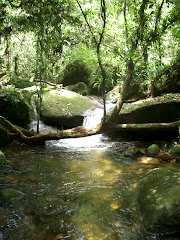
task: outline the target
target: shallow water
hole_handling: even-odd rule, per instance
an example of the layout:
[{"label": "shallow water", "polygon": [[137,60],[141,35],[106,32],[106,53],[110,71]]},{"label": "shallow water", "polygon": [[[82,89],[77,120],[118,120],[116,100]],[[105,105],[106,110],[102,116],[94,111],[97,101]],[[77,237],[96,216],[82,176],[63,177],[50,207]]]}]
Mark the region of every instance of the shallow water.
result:
[{"label": "shallow water", "polygon": [[4,182],[7,186],[12,187],[23,193],[23,197],[14,201],[10,204],[1,207],[0,228],[0,239],[17,240],[46,240],[61,239],[84,240],[129,240],[160,239],[159,236],[147,233],[143,230],[142,220],[137,207],[136,198],[138,182],[145,173],[151,169],[159,166],[164,167],[157,160],[153,161],[147,161],[128,158],[123,156],[122,151],[131,143],[124,141],[120,141],[100,135],[77,139],[54,141],[47,142],[46,147],[35,147],[17,144],[2,148],[11,166],[7,171]]},{"label": "shallow water", "polygon": [[[123,152],[132,142],[126,141],[117,137],[109,137],[102,135],[74,139],[66,139],[58,141],[48,141],[44,147],[35,147],[18,144],[14,144],[1,148],[5,154],[10,165],[1,181],[1,187],[7,187],[16,189],[22,193],[22,197],[0,207],[0,240],[56,240],[60,239],[81,240],[165,240],[176,239],[171,237],[167,238],[145,232],[137,205],[136,199],[138,188],[138,184],[142,176],[150,170],[154,168],[167,166],[167,164],[159,163],[159,159],[152,159],[144,158],[134,159],[123,156]],[[88,127],[96,126],[100,122],[103,115],[102,101],[93,97],[90,99],[97,107],[88,111],[83,126]],[[41,131],[54,131],[55,129],[49,128],[40,121],[40,127]],[[36,130],[36,118],[29,127]],[[111,103],[107,105],[107,112],[113,107]]]}]

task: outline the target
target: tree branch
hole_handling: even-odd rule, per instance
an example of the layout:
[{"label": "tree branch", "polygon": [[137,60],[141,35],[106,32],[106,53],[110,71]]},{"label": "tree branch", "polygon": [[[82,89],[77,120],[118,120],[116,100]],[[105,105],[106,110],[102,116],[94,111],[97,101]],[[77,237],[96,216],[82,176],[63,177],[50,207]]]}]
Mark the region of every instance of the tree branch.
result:
[{"label": "tree branch", "polygon": [[95,43],[96,43],[96,46],[98,44],[95,36],[94,35],[93,31],[90,25],[84,12],[79,1],[77,0],[76,1],[80,9],[83,16],[90,31]]}]

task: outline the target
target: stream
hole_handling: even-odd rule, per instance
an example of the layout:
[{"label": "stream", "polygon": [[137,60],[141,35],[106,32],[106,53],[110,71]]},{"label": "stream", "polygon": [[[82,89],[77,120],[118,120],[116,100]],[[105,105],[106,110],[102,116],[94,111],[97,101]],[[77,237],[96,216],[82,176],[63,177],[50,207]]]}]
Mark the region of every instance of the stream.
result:
[{"label": "stream", "polygon": [[[144,158],[134,159],[124,156],[123,152],[130,144],[138,144],[142,149],[145,143],[128,141],[119,136],[113,135],[96,135],[94,136],[76,139],[67,139],[56,141],[48,141],[44,147],[40,146],[27,146],[23,144],[14,143],[8,146],[2,148],[10,165],[6,172],[5,179],[4,179],[6,186],[12,187],[23,193],[22,197],[0,207],[0,239],[9,240],[56,240],[60,239],[81,240],[149,240],[172,239],[146,232],[143,227],[136,200],[138,189],[138,183],[143,175],[153,168],[165,166],[156,159],[147,162]],[[97,112],[92,119],[85,119],[84,125],[95,123],[95,115],[99,118],[101,107]],[[93,116],[89,112],[89,117]]]}]

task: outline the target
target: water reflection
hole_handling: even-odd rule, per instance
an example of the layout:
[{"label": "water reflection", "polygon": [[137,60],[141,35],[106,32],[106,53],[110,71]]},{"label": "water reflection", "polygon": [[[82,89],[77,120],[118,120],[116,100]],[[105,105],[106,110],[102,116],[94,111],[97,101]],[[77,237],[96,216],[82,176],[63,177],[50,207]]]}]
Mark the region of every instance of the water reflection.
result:
[{"label": "water reflection", "polygon": [[158,237],[144,232],[141,218],[138,211],[136,198],[138,182],[143,174],[150,169],[159,166],[159,162],[152,162],[147,159],[131,159],[123,156],[122,152],[128,143],[111,141],[106,137],[102,135],[78,139],[71,139],[58,141],[48,142],[45,147],[30,147],[23,145],[13,145],[3,148],[8,160],[12,166],[6,174],[3,181],[6,185],[10,184],[14,188],[24,193],[24,197],[20,199],[10,202],[1,207],[0,234],[4,240],[22,240],[26,239],[31,240],[47,240],[60,239],[83,240],[119,240],[158,239]]}]

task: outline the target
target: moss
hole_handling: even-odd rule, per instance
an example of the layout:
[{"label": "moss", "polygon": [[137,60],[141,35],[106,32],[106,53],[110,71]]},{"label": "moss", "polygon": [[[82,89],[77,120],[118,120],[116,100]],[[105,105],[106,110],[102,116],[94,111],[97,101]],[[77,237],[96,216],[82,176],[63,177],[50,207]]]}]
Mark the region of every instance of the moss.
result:
[{"label": "moss", "polygon": [[169,232],[174,232],[179,231],[180,219],[180,214],[179,216],[180,208],[180,171],[176,169],[166,168],[158,169],[153,170],[144,176],[140,183],[139,188],[139,193],[138,200],[143,218],[144,225],[147,231],[160,232],[164,233]]},{"label": "moss", "polygon": [[160,150],[158,146],[159,145],[153,144],[149,146],[146,150],[146,155],[150,157],[154,157],[158,155],[160,151]]},{"label": "moss", "polygon": [[119,113],[124,114],[129,113],[139,109],[145,107],[152,105],[155,105],[163,103],[175,102],[179,102],[178,96],[175,94],[166,94],[166,95],[159,97],[155,98],[151,98],[140,100],[131,104],[129,104],[122,108],[121,112]]},{"label": "moss", "polygon": [[58,116],[65,116],[70,117],[74,115],[83,114],[84,110],[85,111],[92,106],[92,104],[78,94],[67,90],[57,91],[53,90],[55,91],[49,91],[44,93],[43,96],[42,107],[41,111],[42,115],[47,116],[53,116],[51,117]]},{"label": "moss", "polygon": [[70,90],[73,91],[85,96],[86,95],[88,95],[89,91],[89,90],[86,84],[82,82],[80,82],[75,85],[71,85],[67,87],[69,91]]}]

